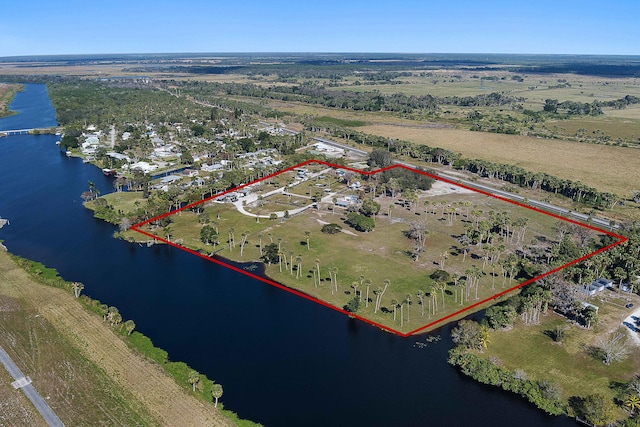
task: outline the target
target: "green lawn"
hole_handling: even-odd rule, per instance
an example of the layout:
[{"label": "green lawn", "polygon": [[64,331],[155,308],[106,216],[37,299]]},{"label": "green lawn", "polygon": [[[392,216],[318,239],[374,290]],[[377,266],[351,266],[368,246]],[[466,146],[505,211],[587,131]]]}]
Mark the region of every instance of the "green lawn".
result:
[{"label": "green lawn", "polygon": [[[445,271],[462,276],[472,266],[482,267],[482,248],[474,245],[464,261],[457,237],[464,233],[464,224],[471,221],[461,203],[468,200],[470,210],[482,210],[485,217],[491,211],[507,211],[514,219],[524,215],[530,219],[526,242],[535,236],[542,236],[549,241],[553,240],[555,219],[494,199],[476,193],[421,196],[418,207],[411,209],[396,204],[398,197],[379,196],[375,199],[381,204],[381,210],[375,219],[376,228],[368,233],[356,231],[344,222],[346,212],[340,209],[330,210],[331,203],[321,204],[320,209],[311,209],[287,219],[267,220],[242,215],[231,204],[208,202],[205,209],[212,225],[218,229],[220,245],[205,245],[200,239],[201,225],[195,213],[186,211],[171,216],[172,223],[167,230],[148,226],[147,230],[163,238],[169,235],[171,239],[189,248],[207,253],[215,252],[220,256],[236,261],[250,262],[260,260],[260,248],[272,242],[279,243],[288,261],[266,267],[266,274],[274,280],[318,298],[340,308],[344,307],[355,294],[353,286],[355,281],[362,302],[358,315],[405,333],[416,329],[491,296],[517,283],[502,279],[500,266],[493,270],[486,266],[476,297],[473,289],[462,305],[458,297],[461,287],[456,288],[452,279],[446,285],[443,304],[443,291],[437,291],[437,312],[429,314],[429,308],[434,280],[430,277],[446,252]],[[411,221],[426,219],[429,232],[425,250],[416,261],[411,255],[413,243],[405,234]],[[423,204],[427,200],[455,205],[459,212],[451,225],[439,212],[426,214]],[[289,197],[282,195],[274,195],[265,199],[266,204],[280,211],[284,210]],[[327,223],[337,223],[343,227],[343,232],[333,235],[322,233],[320,228]],[[387,279],[390,283],[381,300],[380,309],[374,313],[375,290],[383,287]],[[302,193],[315,188],[315,180],[290,189]],[[401,322],[399,307],[394,320],[392,300],[405,303]],[[347,192],[345,184],[338,184],[335,178],[322,179],[338,190]],[[303,258],[300,274],[295,267],[292,273],[290,264],[298,255]],[[426,293],[424,313],[416,293],[420,290]],[[232,229],[235,236],[236,247],[228,248]],[[331,272],[336,269],[337,286],[331,286]],[[516,246],[507,242],[504,257]],[[241,255],[241,243],[246,232],[248,236]],[[308,248],[304,231],[309,231],[311,235]],[[370,280],[368,304],[366,279]],[[388,218],[389,205],[395,206]],[[316,280],[318,267],[320,271],[320,282]],[[268,191],[273,187],[265,186],[263,191]],[[309,200],[295,196],[291,199]]]},{"label": "green lawn", "polygon": [[[541,324],[526,326],[517,321],[513,330],[491,332],[490,343],[482,356],[488,358],[493,357],[498,358],[505,367],[511,370],[523,369],[531,380],[551,380],[558,383],[562,392],[562,396],[565,400],[572,396],[586,396],[597,392],[613,399],[616,393],[610,386],[615,382],[628,382],[640,368],[640,361],[637,357],[637,349],[633,350],[630,356],[619,362],[614,362],[609,366],[589,353],[589,348],[596,345],[598,336],[606,336],[619,322],[620,312],[604,306],[600,307],[605,320],[593,331],[574,325],[569,326],[567,320],[553,313],[543,317]],[[553,329],[558,325],[568,325],[563,345],[555,342],[544,332]],[[620,419],[625,415],[620,411]]]}]

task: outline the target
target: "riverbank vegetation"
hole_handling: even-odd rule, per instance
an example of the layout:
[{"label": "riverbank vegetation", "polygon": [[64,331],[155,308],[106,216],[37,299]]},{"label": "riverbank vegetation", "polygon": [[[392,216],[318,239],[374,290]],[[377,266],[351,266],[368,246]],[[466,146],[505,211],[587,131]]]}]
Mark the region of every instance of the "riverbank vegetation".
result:
[{"label": "riverbank vegetation", "polygon": [[16,93],[23,90],[23,86],[18,84],[12,84],[0,83],[0,118],[9,116],[15,114],[15,112],[11,111],[9,107]]},{"label": "riverbank vegetation", "polygon": [[[1,344],[25,363],[33,363],[33,358],[24,359],[21,355],[37,353],[39,362],[28,370],[38,389],[42,385],[52,397],[50,404],[67,425],[96,425],[102,418],[143,425],[175,425],[184,423],[253,426],[257,424],[241,419],[220,405],[216,410],[211,402],[220,397],[216,383],[183,363],[170,361],[166,352],[154,346],[147,337],[135,330],[135,322],[123,319],[116,307],[110,307],[82,294],[85,286],[78,282],[68,282],[61,278],[55,270],[29,260],[0,253],[0,271],[3,287],[2,301],[17,309],[4,312],[2,326],[8,327],[5,336],[14,338]],[[30,334],[39,334],[36,346],[20,341]],[[59,360],[69,360],[60,373]],[[19,306],[31,314],[26,316],[17,310]],[[43,321],[25,321],[32,318],[44,317]],[[55,392],[47,390],[48,386],[60,388]],[[42,284],[63,290],[43,288]],[[16,324],[18,317],[22,319],[23,325]],[[179,400],[179,406],[167,402]],[[17,265],[29,275],[17,270]]]},{"label": "riverbank vegetation", "polygon": [[[575,416],[595,425],[606,425],[620,419],[619,425],[636,425],[639,393],[640,360],[636,357],[640,343],[638,319],[640,300],[637,294],[638,251],[640,231],[636,224],[623,229],[629,241],[524,288],[521,293],[487,310],[481,324],[464,320],[454,329],[453,337],[458,346],[450,353],[450,363],[460,368],[462,372],[481,382],[498,386],[521,395],[549,413]],[[560,257],[575,256],[581,239],[571,233],[553,250]],[[599,276],[610,277],[616,281],[607,289],[588,295],[578,283],[587,283]]]}]

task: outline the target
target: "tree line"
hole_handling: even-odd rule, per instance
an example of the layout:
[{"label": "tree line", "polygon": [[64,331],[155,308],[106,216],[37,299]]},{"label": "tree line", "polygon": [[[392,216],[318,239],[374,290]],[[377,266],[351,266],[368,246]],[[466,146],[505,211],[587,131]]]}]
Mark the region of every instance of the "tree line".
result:
[{"label": "tree line", "polygon": [[[579,203],[601,210],[613,208],[622,198],[618,195],[608,192],[603,192],[577,181],[562,179],[550,174],[542,172],[532,172],[516,165],[505,163],[498,163],[480,159],[463,158],[461,154],[448,149],[413,143],[409,141],[392,139],[368,134],[350,129],[326,124],[324,129],[333,136],[346,139],[356,143],[385,149],[390,153],[406,156],[426,162],[452,166],[456,169],[469,171],[481,177],[501,180],[528,189],[541,189],[550,193],[561,194]],[[374,159],[375,165],[384,167]]]}]

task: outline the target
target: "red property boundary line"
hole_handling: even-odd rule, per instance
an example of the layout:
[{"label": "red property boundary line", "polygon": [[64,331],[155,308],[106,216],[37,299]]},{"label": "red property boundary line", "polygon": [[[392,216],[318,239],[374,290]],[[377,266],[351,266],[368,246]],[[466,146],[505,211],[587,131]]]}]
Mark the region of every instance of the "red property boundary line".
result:
[{"label": "red property boundary line", "polygon": [[[199,257],[278,288],[341,313],[402,337],[407,337],[439,324],[483,304],[561,270],[627,241],[626,237],[536,208],[480,189],[475,188],[401,164],[396,164],[371,171],[364,171],[319,160],[312,159],[273,173],[261,178],[225,191],[160,215],[134,225],[131,229],[146,236],[192,254]],[[295,169],[310,164],[318,164],[369,176],[396,168],[401,168],[410,171],[496,199],[550,216],[565,222],[569,222],[618,239],[617,241],[595,251],[496,294],[418,328],[406,333],[401,332],[358,315],[332,305],[324,301],[282,284],[210,257],[140,229],[140,227],[182,211],[207,202],[243,188]]]}]

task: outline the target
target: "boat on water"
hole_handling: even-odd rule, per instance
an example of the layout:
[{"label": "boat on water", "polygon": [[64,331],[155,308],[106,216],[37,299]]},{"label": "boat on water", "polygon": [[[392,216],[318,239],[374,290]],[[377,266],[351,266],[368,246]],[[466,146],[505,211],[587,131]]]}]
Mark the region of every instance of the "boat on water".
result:
[{"label": "boat on water", "polygon": [[103,168],[102,171],[105,176],[114,176],[116,175],[117,171],[118,170],[114,169]]}]

